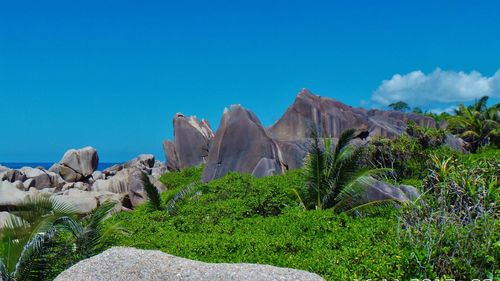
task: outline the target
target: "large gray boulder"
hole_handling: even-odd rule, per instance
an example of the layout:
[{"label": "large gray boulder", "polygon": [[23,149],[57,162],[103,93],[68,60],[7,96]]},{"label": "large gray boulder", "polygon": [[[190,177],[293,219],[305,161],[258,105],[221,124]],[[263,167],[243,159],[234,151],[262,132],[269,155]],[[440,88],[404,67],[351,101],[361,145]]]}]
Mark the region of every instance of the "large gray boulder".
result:
[{"label": "large gray boulder", "polygon": [[196,116],[186,117],[181,113],[177,113],[173,120],[174,134],[174,142],[166,141],[164,144],[164,148],[168,165],[167,166],[172,169],[181,169],[192,166],[196,166],[202,163],[204,163],[209,151],[210,142],[214,135],[208,122],[204,118],[200,122]]},{"label": "large gray boulder", "polygon": [[277,144],[267,134],[257,117],[251,112],[238,105],[234,105],[229,109],[225,110],[218,129],[212,143],[208,156],[206,165],[201,179],[206,182],[223,176],[231,171],[236,171],[242,173],[253,173],[258,164],[261,159],[266,158],[267,166],[274,166],[276,175],[281,173],[281,165],[279,161],[279,152]]},{"label": "large gray boulder", "polygon": [[448,133],[445,138],[444,144],[454,150],[464,153],[468,153],[467,146],[468,148],[468,143],[462,139],[453,135]]},{"label": "large gray boulder", "polygon": [[273,280],[319,281],[324,279],[315,274],[300,270],[255,264],[213,264],[196,261],[169,255],[159,251],[141,250],[130,248],[115,247],[95,256],[77,263],[56,277],[55,281],[96,281],[100,280],[115,281],[127,280],[134,281],[144,280],[153,281],[182,280],[186,281],[211,280],[225,281],[230,280],[264,281]]},{"label": "large gray boulder", "polygon": [[346,200],[342,201],[337,207],[341,209],[348,209],[371,202],[383,202],[385,201],[390,202],[392,201],[402,203],[414,201],[420,194],[417,188],[407,185],[401,185],[397,186],[381,181],[375,179],[371,177],[366,177],[363,182],[368,186],[363,191],[356,195],[351,196]]},{"label": "large gray boulder", "polygon": [[72,206],[77,214],[87,214],[102,204],[107,201],[113,201],[119,206],[118,209],[121,209],[121,204],[122,198],[119,194],[115,194],[110,192],[102,191],[98,192],[94,191],[84,191],[77,189],[70,189],[61,194],[58,194],[50,196],[56,201],[63,202],[68,205]]},{"label": "large gray boulder", "polygon": [[97,152],[94,148],[90,147],[85,147],[81,149],[72,149],[67,151],[63,156],[60,162],[56,164],[48,170],[61,175],[64,180],[68,182],[75,182],[84,180],[90,177],[97,168],[99,159]]},{"label": "large gray boulder", "polygon": [[0,210],[3,210],[16,206],[24,201],[28,195],[28,193],[20,190],[17,188],[15,184],[8,181],[0,181]]},{"label": "large gray boulder", "polygon": [[23,167],[19,171],[23,173],[28,180],[32,180],[28,183],[30,187],[35,187],[39,189],[55,187],[62,187],[65,183],[61,176],[53,172],[48,171],[42,168]]}]

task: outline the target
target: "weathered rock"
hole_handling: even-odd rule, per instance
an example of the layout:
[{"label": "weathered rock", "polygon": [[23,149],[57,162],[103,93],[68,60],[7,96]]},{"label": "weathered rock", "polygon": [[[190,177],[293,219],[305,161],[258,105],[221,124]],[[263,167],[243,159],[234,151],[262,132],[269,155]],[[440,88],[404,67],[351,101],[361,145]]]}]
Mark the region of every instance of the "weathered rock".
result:
[{"label": "weathered rock", "polygon": [[70,168],[84,177],[90,176],[97,168],[99,159],[97,152],[94,148],[90,147],[86,147],[77,150],[73,149],[67,151],[60,162],[63,165]]},{"label": "weathered rock", "polygon": [[76,189],[70,189],[66,191],[61,195],[56,195],[52,197],[58,201],[63,202],[74,207],[77,214],[88,214],[98,206],[98,203],[96,197],[96,193],[84,191]]},{"label": "weathered rock", "polygon": [[388,200],[394,200],[400,202],[408,202],[413,200],[417,198],[420,192],[414,187],[407,185],[397,186],[391,185],[391,184],[373,179],[370,183],[369,188],[367,188],[363,198],[362,203],[373,201]]},{"label": "weathered rock", "polygon": [[467,153],[468,151],[467,149],[468,143],[463,140],[463,139],[456,137],[453,135],[448,133],[447,135],[446,133],[445,142],[444,140],[445,145],[455,150],[463,153]]},{"label": "weathered rock", "polygon": [[285,141],[292,141],[303,140],[309,138],[313,130],[318,132],[325,137],[339,137],[341,133],[347,129],[367,126],[368,120],[361,115],[361,110],[355,109],[333,99],[320,97],[313,94],[304,88],[298,95],[294,102],[280,119],[268,129],[270,136],[278,140]]},{"label": "weathered rock", "polygon": [[157,160],[156,160],[154,165],[152,169],[151,170],[151,175],[157,178],[161,177],[164,174],[168,171],[167,166],[165,165],[161,162]]},{"label": "weathered rock", "polygon": [[124,168],[137,168],[143,171],[147,171],[153,167],[155,163],[155,159],[154,155],[150,154],[142,154],[128,161],[124,164],[123,165]]},{"label": "weathered rock", "polygon": [[0,184],[0,210],[3,210],[17,205],[24,201],[25,199],[28,195],[28,193],[20,190],[16,187],[16,185],[8,181],[1,181]]},{"label": "weathered rock", "polygon": [[105,179],[105,175],[100,171],[96,171],[92,173],[92,178],[94,182],[97,180],[101,179]]},{"label": "weathered rock", "polygon": [[132,248],[114,247],[98,255],[82,261],[71,267],[56,277],[55,281],[89,281],[106,280],[110,281],[127,280],[133,281],[138,280],[160,281],[171,280],[217,280],[221,281],[234,280],[262,281],[275,280],[319,281],[324,279],[315,274],[300,270],[255,264],[210,264],[173,256],[157,251],[140,250]]},{"label": "weathered rock", "polygon": [[278,155],[279,151],[276,143],[268,135],[255,115],[251,112],[238,105],[233,105],[230,109],[226,109],[223,116],[216,134],[212,142],[208,156],[206,166],[203,173],[202,180],[206,182],[223,176],[231,171],[236,171],[242,173],[252,173],[260,160],[264,157],[276,162],[277,174],[281,173],[281,168]]},{"label": "weathered rock", "polygon": [[[142,173],[148,174],[148,169],[142,171],[139,167],[145,168],[145,166],[141,164],[136,165],[127,165],[130,166],[118,171],[115,175],[105,179],[96,180],[93,184],[90,190],[99,192],[106,191],[122,195],[123,196],[128,196],[131,206],[134,207],[145,201],[146,197],[143,186],[142,179]],[[149,176],[150,181],[162,192],[165,188],[155,177]]]},{"label": "weathered rock", "polygon": [[267,158],[261,158],[257,164],[252,172],[252,175],[259,178],[262,177],[279,174],[281,170],[281,169],[276,160]]},{"label": "weathered rock", "polygon": [[163,143],[167,161],[167,166],[172,169],[182,169],[186,167],[195,166],[205,162],[209,149],[211,140],[214,136],[209,124],[206,120],[199,121],[195,116],[187,117],[180,113],[177,113],[173,120],[174,132],[174,142],[167,141]]},{"label": "weathered rock", "polygon": [[16,187],[16,188],[22,191],[25,191],[25,189],[24,185],[22,181],[16,181],[13,183]]},{"label": "weathered rock", "polygon": [[34,184],[33,186],[37,188],[43,188],[52,187],[52,182],[51,178],[47,173],[40,169],[36,168],[26,167],[24,167],[19,170],[23,173],[24,173],[27,179],[32,179],[34,180]]},{"label": "weathered rock", "polygon": [[407,121],[411,120],[420,125],[435,127],[434,119],[420,115],[411,113],[408,114],[396,111],[365,110],[360,108],[353,108],[333,99],[316,96],[304,88],[298,95],[292,106],[289,107],[285,113],[275,124],[268,128],[270,135],[277,140],[286,141],[295,141],[305,139],[309,137],[312,130],[318,131],[322,137],[332,137],[337,138],[346,130],[352,128],[362,130],[366,130],[372,136],[374,135],[392,137],[397,135],[405,131]]},{"label": "weathered rock", "polygon": [[27,180],[23,182],[24,188],[24,190],[28,190],[32,187],[35,187],[35,180],[33,179],[27,179]]},{"label": "weathered rock", "polygon": [[[6,180],[6,176],[4,175],[8,174],[6,173],[11,170],[11,169],[5,166],[0,165],[0,181],[3,180]],[[5,179],[3,178],[5,177]]]},{"label": "weathered rock", "polygon": [[24,173],[18,170],[11,169],[7,169],[9,170],[3,172],[3,175],[1,179],[0,180],[5,180],[10,182],[21,181],[25,181],[27,178],[25,174],[24,176]]},{"label": "weathered rock", "polygon": [[179,170],[178,156],[177,155],[175,151],[175,147],[173,142],[169,140],[167,140],[163,142],[163,147],[165,155],[167,167],[168,170]]}]

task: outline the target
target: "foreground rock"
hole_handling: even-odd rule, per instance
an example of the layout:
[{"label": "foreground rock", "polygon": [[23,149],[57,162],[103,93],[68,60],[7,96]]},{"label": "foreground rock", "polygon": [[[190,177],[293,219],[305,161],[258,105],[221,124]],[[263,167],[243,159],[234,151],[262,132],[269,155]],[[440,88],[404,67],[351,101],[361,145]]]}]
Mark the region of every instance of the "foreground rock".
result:
[{"label": "foreground rock", "polygon": [[131,248],[111,248],[103,253],[78,263],[62,273],[54,280],[59,281],[95,281],[100,280],[115,281],[128,280],[132,281],[139,280],[157,281],[180,280],[217,280],[221,281],[230,280],[246,280],[250,281],[285,280],[310,281],[325,280],[318,275],[300,270],[276,267],[267,265],[247,264],[210,264],[173,256],[157,251],[140,250]]},{"label": "foreground rock", "polygon": [[168,141],[164,142],[164,149],[168,160],[166,165],[173,170],[177,170],[192,166],[196,166],[202,163],[204,163],[209,151],[210,142],[214,135],[209,124],[206,120],[199,121],[195,116],[186,117],[181,113],[177,113],[173,120],[174,134],[174,142]]},{"label": "foreground rock", "polygon": [[207,163],[203,173],[202,180],[206,182],[223,176],[231,171],[236,171],[242,173],[255,173],[254,175],[260,177],[272,174],[281,174],[281,168],[278,155],[279,153],[277,145],[267,134],[257,117],[251,112],[238,105],[233,105],[230,109],[226,109],[224,113],[207,158]]}]

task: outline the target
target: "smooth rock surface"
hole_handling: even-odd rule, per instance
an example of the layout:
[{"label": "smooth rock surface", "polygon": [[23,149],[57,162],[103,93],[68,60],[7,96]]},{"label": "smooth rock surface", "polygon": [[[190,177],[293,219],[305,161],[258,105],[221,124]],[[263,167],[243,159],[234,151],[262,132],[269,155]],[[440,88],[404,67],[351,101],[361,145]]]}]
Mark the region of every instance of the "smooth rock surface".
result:
[{"label": "smooth rock surface", "polygon": [[94,148],[90,147],[85,147],[81,149],[71,149],[67,151],[63,156],[60,162],[55,165],[48,170],[54,172],[60,174],[65,181],[70,182],[75,182],[90,177],[97,168],[99,160],[97,152]]},{"label": "smooth rock surface", "polygon": [[174,134],[174,142],[166,141],[164,144],[164,148],[169,168],[176,170],[198,165],[204,163],[208,155],[210,142],[214,135],[210,126],[206,120],[199,121],[196,116],[185,117],[182,113],[177,113],[173,120]]},{"label": "smooth rock surface", "polygon": [[23,202],[28,195],[28,193],[20,190],[16,187],[16,185],[8,181],[1,181],[0,184],[0,207],[2,208],[6,208],[10,207],[15,206]]},{"label": "smooth rock surface", "polygon": [[232,171],[236,171],[242,173],[252,173],[261,159],[266,158],[275,163],[276,170],[276,174],[282,173],[279,158],[279,150],[277,144],[269,137],[256,116],[251,112],[238,105],[233,105],[230,109],[226,109],[224,113],[218,129],[211,145],[205,168],[201,179],[205,182],[221,177]]},{"label": "smooth rock surface", "polygon": [[133,281],[146,280],[151,281],[188,280],[215,280],[220,281],[235,280],[258,281],[279,280],[302,281],[319,281],[324,279],[315,274],[300,270],[255,264],[214,264],[195,261],[166,254],[162,252],[116,247],[74,265],[56,277],[55,281],[120,281],[124,280]]}]

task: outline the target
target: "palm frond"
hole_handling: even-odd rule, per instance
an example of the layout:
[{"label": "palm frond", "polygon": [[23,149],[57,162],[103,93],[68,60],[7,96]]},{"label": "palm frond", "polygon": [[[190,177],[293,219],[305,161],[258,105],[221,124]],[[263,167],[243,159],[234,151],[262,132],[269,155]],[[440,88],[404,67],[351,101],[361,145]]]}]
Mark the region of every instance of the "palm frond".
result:
[{"label": "palm frond", "polygon": [[335,148],[334,157],[334,161],[337,161],[337,157],[341,155],[340,154],[341,150],[342,150],[349,145],[350,141],[351,141],[354,139],[356,130],[354,129],[349,129],[345,131],[344,131],[339,138],[339,139]]},{"label": "palm frond", "polygon": [[[84,223],[85,225],[76,236],[76,241],[77,251],[80,252],[83,257],[89,257],[98,251],[102,247],[103,235],[105,231],[104,229],[103,222],[108,216],[111,211],[115,206],[117,202],[111,201],[107,201],[97,208],[91,213],[87,216]],[[79,230],[76,227],[75,230]]]},{"label": "palm frond", "polygon": [[190,194],[193,190],[197,183],[198,182],[192,182],[183,188],[178,192],[174,195],[174,197],[170,200],[169,201],[167,208],[167,213],[171,215],[175,215],[177,212],[178,207],[178,203],[181,201]]},{"label": "palm frond", "polygon": [[142,181],[146,194],[147,194],[149,206],[154,210],[160,210],[161,208],[161,196],[159,191],[151,182],[148,175],[144,173],[142,175]]}]

